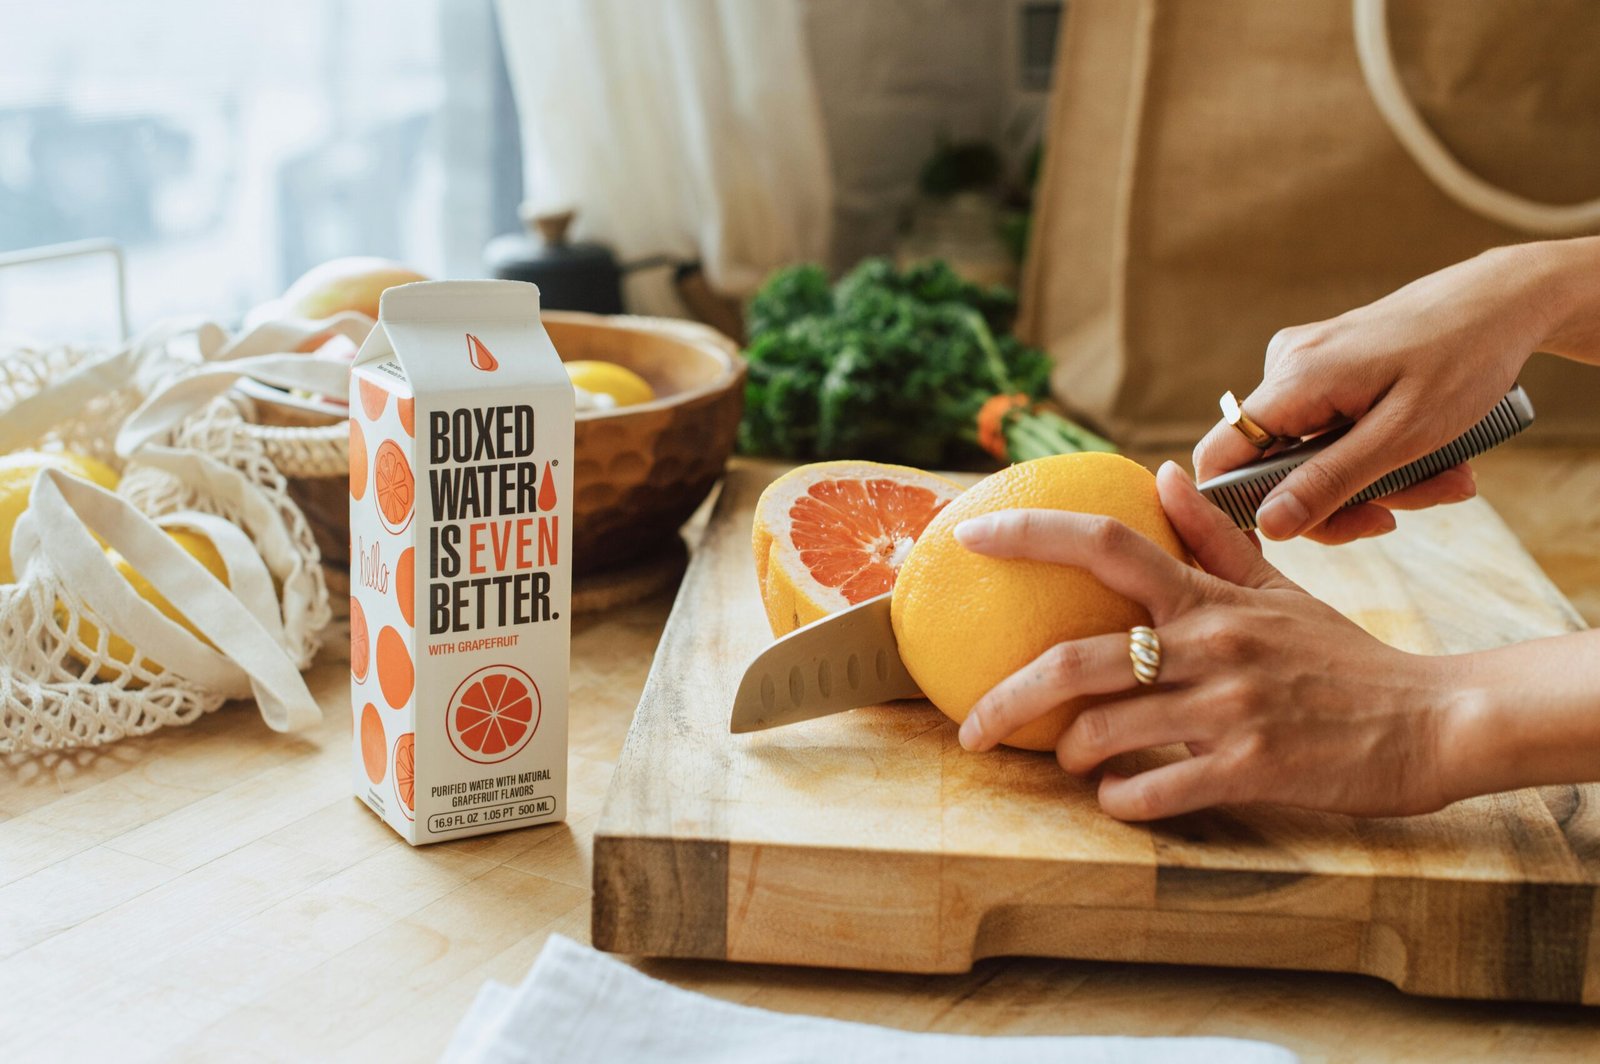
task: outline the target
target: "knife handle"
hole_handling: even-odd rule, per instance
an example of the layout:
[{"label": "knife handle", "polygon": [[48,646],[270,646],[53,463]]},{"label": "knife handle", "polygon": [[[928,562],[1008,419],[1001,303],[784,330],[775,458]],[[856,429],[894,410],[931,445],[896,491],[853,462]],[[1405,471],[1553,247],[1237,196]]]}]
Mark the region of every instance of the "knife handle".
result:
[{"label": "knife handle", "polygon": [[[1513,386],[1488,414],[1465,433],[1436,450],[1385,475],[1350,498],[1343,506],[1355,505],[1395,493],[1496,447],[1531,426],[1535,416],[1531,401],[1521,386]],[[1344,426],[1287,448],[1268,457],[1210,479],[1199,485],[1199,491],[1225,512],[1240,529],[1248,530],[1256,528],[1256,513],[1264,497],[1293,470],[1337,440],[1350,428]]]}]

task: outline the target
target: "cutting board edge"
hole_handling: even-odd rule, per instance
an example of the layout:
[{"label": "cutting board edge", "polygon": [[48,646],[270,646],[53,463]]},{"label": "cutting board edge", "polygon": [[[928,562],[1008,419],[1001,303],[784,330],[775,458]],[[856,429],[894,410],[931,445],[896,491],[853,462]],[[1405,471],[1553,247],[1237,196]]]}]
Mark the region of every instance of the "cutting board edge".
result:
[{"label": "cutting board edge", "polygon": [[[796,846],[709,839],[597,836],[594,851],[593,944],[619,954],[930,974],[966,973],[979,961],[1002,956],[1318,971],[1374,977],[1418,996],[1600,1005],[1599,889],[1593,884],[1431,880],[1336,873],[1270,874],[1112,862],[1064,867],[1048,860]],[[899,900],[893,913],[851,904],[894,880],[937,885],[935,893]],[[1456,913],[1467,930],[1448,952],[1423,950],[1429,914],[1441,909]],[[983,891],[999,871],[1018,889],[1039,888],[1039,897],[990,898],[973,907],[970,888]],[[1099,889],[1054,891],[1038,885],[1096,877],[1109,877]]]}]

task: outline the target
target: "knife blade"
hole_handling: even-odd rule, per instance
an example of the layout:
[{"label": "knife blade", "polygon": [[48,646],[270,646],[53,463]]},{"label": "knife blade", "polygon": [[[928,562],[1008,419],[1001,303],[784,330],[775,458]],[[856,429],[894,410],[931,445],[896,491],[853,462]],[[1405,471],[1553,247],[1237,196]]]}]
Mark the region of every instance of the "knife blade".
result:
[{"label": "knife blade", "polygon": [[768,729],[896,699],[921,697],[921,690],[901,661],[890,617],[891,593],[885,593],[812,623],[782,637],[756,657],[743,676],[734,701],[729,731],[739,734]]}]

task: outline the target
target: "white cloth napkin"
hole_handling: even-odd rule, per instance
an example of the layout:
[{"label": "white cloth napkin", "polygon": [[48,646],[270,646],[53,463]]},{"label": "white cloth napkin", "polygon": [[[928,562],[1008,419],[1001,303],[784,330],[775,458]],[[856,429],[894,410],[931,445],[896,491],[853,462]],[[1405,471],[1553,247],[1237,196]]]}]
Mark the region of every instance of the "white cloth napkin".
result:
[{"label": "white cloth napkin", "polygon": [[874,1064],[1015,1064],[1047,1062],[1095,1064],[1295,1064],[1297,1057],[1286,1049],[1266,1043],[1225,1038],[993,1037],[918,1033],[739,1006],[673,987],[560,935],[552,936],[521,985],[514,989],[492,981],[485,984],[446,1048],[442,1064],[535,1064],[539,1062],[636,1062],[640,1064],[797,1064],[821,1061],[870,1061]]}]

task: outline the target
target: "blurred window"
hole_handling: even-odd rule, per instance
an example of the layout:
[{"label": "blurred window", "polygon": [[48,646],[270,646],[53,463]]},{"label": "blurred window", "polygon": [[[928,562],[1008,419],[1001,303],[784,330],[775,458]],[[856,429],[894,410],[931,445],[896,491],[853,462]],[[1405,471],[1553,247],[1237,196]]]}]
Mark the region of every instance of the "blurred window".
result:
[{"label": "blurred window", "polygon": [[[116,0],[0,1],[0,252],[90,237],[113,237],[127,247],[130,314],[136,330],[166,316],[199,314],[228,320],[280,292],[299,272],[332,256],[367,253],[400,259],[431,275],[481,276],[481,251],[489,236],[516,226],[519,154],[491,0],[288,0],[246,5],[177,0],[148,5]],[[90,261],[79,278],[70,266],[0,271],[0,333],[26,331],[74,339],[76,322],[103,320],[111,292],[104,263]]]}]

